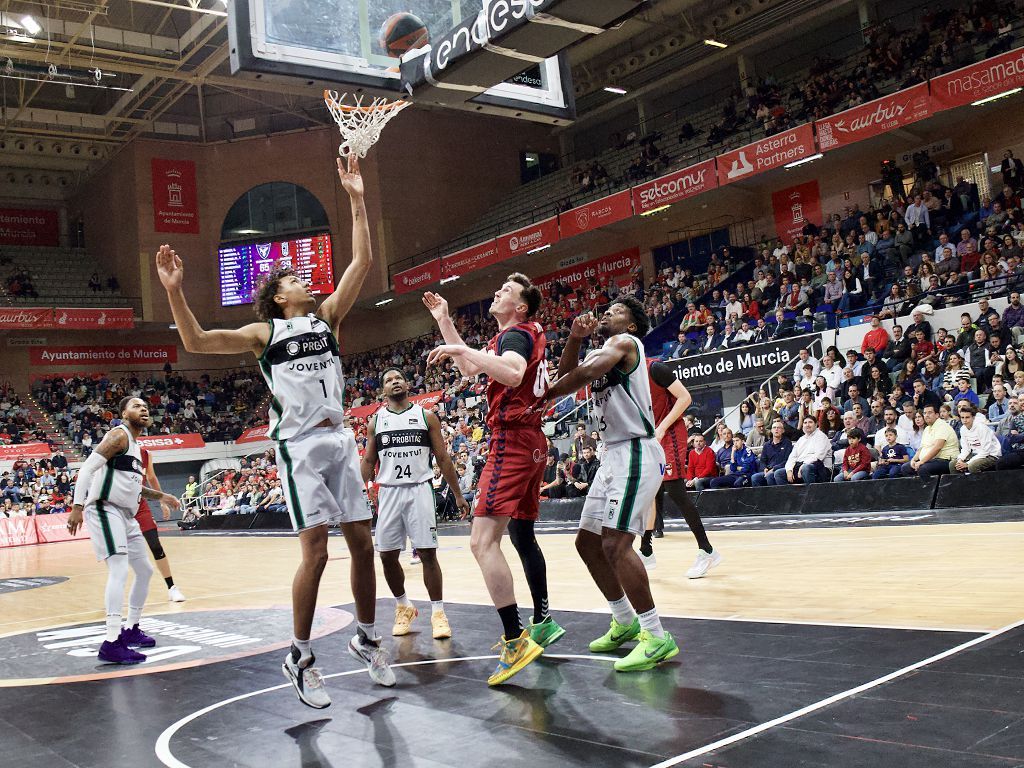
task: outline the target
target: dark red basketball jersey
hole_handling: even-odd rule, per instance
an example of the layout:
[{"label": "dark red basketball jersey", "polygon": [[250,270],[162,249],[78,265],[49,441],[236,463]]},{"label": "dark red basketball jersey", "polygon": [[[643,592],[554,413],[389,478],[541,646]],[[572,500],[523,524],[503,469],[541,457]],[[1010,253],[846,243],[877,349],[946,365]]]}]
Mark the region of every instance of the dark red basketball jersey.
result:
[{"label": "dark red basketball jersey", "polygon": [[532,341],[532,350],[521,384],[516,387],[507,387],[491,378],[488,383],[486,393],[488,408],[487,423],[492,431],[499,427],[533,427],[540,429],[542,418],[542,406],[549,382],[545,359],[546,339],[544,328],[538,322],[528,321],[510,327],[494,336],[487,345],[487,352],[497,355],[502,336],[510,330],[517,329],[529,335]]},{"label": "dark red basketball jersey", "polygon": [[[676,398],[665,388],[657,384],[650,376],[650,366],[658,360],[647,360],[647,364],[654,417],[656,426],[666,417],[676,403]],[[680,417],[666,433],[666,442],[671,435],[685,447],[688,435],[684,419]]]}]

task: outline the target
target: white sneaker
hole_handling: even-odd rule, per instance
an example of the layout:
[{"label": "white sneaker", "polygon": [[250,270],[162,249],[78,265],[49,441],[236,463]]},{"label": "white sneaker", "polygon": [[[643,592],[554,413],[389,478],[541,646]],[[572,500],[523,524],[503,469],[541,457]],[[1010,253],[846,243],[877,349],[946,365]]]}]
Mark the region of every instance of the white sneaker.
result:
[{"label": "white sneaker", "polygon": [[306,667],[300,668],[294,658],[291,649],[282,665],[282,670],[285,676],[292,684],[300,701],[307,706],[318,709],[322,709],[330,706],[331,700],[325,688],[323,678],[319,669],[312,666],[315,661],[314,656]]},{"label": "white sneaker", "polygon": [[700,549],[697,558],[694,564],[686,573],[687,578],[694,579],[703,577],[712,568],[718,565],[722,559],[717,550],[707,553]]},{"label": "white sneaker", "polygon": [[396,679],[393,671],[391,670],[387,651],[381,646],[379,637],[375,643],[367,640],[357,632],[349,644],[349,652],[353,657],[367,665],[369,676],[376,684],[386,687],[393,687],[396,683]]},{"label": "white sneaker", "polygon": [[654,570],[657,566],[657,562],[656,555],[652,552],[651,556],[646,556],[642,553],[639,553],[640,558],[646,570],[650,571]]},{"label": "white sneaker", "polygon": [[414,551],[410,560],[410,565],[421,565],[421,560],[418,552]]},{"label": "white sneaker", "polygon": [[174,602],[184,602],[186,599],[182,592],[180,590],[177,585],[176,585],[169,588],[168,593],[168,597],[169,601]]}]

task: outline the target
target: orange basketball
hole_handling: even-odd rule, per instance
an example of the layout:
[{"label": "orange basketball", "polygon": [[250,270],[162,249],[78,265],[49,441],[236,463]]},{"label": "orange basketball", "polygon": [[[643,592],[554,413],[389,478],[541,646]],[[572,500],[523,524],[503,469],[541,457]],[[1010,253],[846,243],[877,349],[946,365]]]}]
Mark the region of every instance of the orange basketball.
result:
[{"label": "orange basketball", "polygon": [[379,43],[389,56],[399,58],[411,49],[421,47],[429,41],[429,32],[421,19],[414,14],[407,12],[399,12],[391,16],[383,23],[379,35]]}]

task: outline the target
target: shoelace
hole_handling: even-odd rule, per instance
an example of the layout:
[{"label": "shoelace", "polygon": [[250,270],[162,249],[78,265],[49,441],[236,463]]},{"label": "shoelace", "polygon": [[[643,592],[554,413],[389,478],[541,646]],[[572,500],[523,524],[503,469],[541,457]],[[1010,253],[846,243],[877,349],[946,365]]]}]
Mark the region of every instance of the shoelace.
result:
[{"label": "shoelace", "polygon": [[324,687],[324,681],[320,668],[309,667],[303,670],[302,669],[305,687],[309,689],[318,689]]},{"label": "shoelace", "polygon": [[375,670],[388,669],[390,661],[388,652],[383,646],[378,646],[371,654],[371,668]]}]

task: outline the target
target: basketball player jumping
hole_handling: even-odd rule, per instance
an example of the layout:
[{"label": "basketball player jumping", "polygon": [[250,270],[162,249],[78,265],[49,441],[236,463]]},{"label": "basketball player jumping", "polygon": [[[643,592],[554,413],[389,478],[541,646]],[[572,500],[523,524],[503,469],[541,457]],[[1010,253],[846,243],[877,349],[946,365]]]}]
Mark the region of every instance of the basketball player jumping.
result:
[{"label": "basketball player jumping", "polygon": [[353,256],[333,293],[318,307],[310,286],[289,269],[274,269],[260,285],[255,310],[264,321],[233,330],[204,330],[194,316],[181,289],[184,273],[182,261],[169,246],[161,246],[156,258],[159,277],[164,285],[183,346],[190,352],[222,354],[249,352],[256,356],[272,394],[269,435],[278,443],[277,463],[290,517],[302,547],[302,559],[292,585],[294,639],[282,668],[303,703],[318,709],[331,704],[309,643],[320,579],[328,559],[328,524],[339,522],[351,557],[350,576],[356,610],[357,632],[349,644],[350,653],[367,665],[371,679],[383,686],[394,686],[395,677],[375,629],[375,571],[368,499],[360,474],[358,453],[352,432],[343,427],[343,376],[337,337],[340,326],[357,297],[372,262],[369,228],[357,158],[349,155],[347,169],[339,158],[338,175],[351,203]]},{"label": "basketball player jumping", "polygon": [[[607,453],[590,488],[582,511],[576,546],[594,580],[610,604],[612,615],[610,631],[590,644],[592,652],[609,652],[634,639],[640,640],[633,650],[614,664],[615,670],[625,672],[649,669],[680,652],[671,634],[664,631],[651,594],[647,573],[633,546],[634,537],[643,533],[648,512],[661,485],[665,454],[656,436],[650,389],[641,340],[650,327],[642,305],[631,296],[615,300],[597,322],[590,312],[575,318],[559,366],[559,375],[548,391],[548,398],[566,396],[593,382],[595,408]],[[601,348],[592,351],[581,364],[579,358],[581,342],[595,331],[606,340]]]},{"label": "basketball player jumping", "polygon": [[406,375],[398,368],[390,368],[382,375],[382,387],[388,402],[375,415],[368,426],[366,447],[361,464],[363,481],[369,482],[375,474],[379,486],[376,546],[381,558],[385,578],[396,600],[393,636],[407,635],[418,611],[406,595],[404,572],[398,558],[408,536],[423,565],[423,579],[432,605],[431,622],[433,639],[451,638],[451,629],[443,607],[442,574],[437,555],[436,513],[430,463],[431,453],[453,492],[463,519],[469,514],[469,504],[458,490],[459,479],[441,433],[440,422],[436,415],[409,401]]},{"label": "basketball player jumping", "polygon": [[[145,661],[146,657],[131,647],[153,647],[157,643],[138,627],[148,592],[152,570],[145,541],[135,517],[141,499],[152,499],[177,510],[179,503],[176,497],[144,486],[142,460],[137,438],[151,422],[146,401],[135,397],[121,399],[118,411],[122,421],[107,433],[79,469],[67,529],[74,536],[84,520],[98,560],[106,561],[108,575],[105,592],[106,636],[98,651],[99,661],[118,664],[132,664]],[[122,627],[122,604],[130,567],[135,576],[129,596],[127,627]]]},{"label": "basketball player jumping", "polygon": [[[543,402],[548,382],[545,357],[546,339],[542,325],[530,320],[540,307],[541,293],[524,274],[512,274],[494,295],[490,309],[500,330],[483,351],[467,348],[449,315],[447,302],[435,293],[427,292],[422,300],[435,319],[446,343],[430,351],[428,365],[451,358],[463,376],[487,375],[487,422],[491,435],[486,463],[479,477],[470,546],[504,627],[498,664],[488,683],[495,686],[509,679],[541,654],[544,649],[566,633],[549,615],[545,559],[535,538],[534,525],[538,518],[540,487],[546,460],[546,442],[541,429]],[[521,559],[534,603],[533,621],[524,631],[516,601],[511,571],[499,545],[506,529]]]},{"label": "basketball player jumping", "polygon": [[[159,537],[157,526],[147,499],[141,498],[135,518],[152,554],[158,570],[164,579],[168,589],[168,599],[173,602],[184,602],[186,598],[174,582],[169,563]],[[146,483],[155,490],[162,490],[156,476],[150,454],[146,449],[141,449],[142,461]],[[170,518],[171,505],[161,502],[164,521]]]}]

